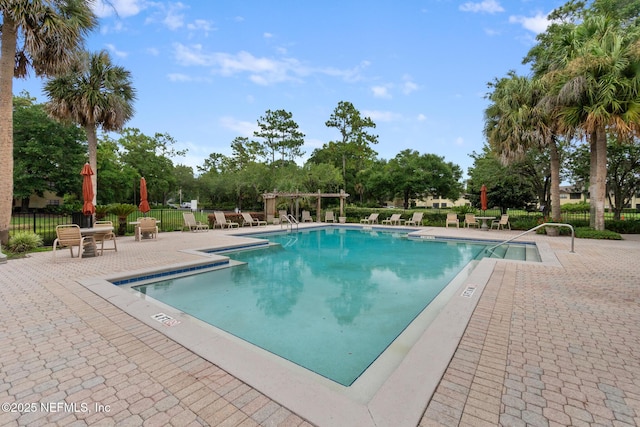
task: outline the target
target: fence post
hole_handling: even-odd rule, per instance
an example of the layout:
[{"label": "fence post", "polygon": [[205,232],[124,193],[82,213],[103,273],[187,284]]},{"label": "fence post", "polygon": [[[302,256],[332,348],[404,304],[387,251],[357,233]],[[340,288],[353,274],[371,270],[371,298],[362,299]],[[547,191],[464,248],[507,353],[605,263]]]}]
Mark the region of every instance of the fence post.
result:
[{"label": "fence post", "polygon": [[33,230],[34,234],[37,234],[36,229],[37,218],[36,213],[37,212],[33,211]]}]

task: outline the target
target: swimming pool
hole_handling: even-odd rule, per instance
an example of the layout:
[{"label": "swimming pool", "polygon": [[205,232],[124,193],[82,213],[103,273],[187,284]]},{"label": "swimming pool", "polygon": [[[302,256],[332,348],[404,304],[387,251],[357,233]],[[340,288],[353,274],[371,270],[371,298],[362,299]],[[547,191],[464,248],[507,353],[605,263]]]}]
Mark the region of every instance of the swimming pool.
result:
[{"label": "swimming pool", "polygon": [[406,233],[385,232],[372,229],[328,227],[307,230],[296,233],[280,233],[260,236],[276,244],[261,249],[240,251],[228,255],[240,264],[233,267],[135,286],[138,291],[275,354],[345,386],[350,386],[465,266],[481,255],[486,245],[461,241],[434,241],[406,239]]}]

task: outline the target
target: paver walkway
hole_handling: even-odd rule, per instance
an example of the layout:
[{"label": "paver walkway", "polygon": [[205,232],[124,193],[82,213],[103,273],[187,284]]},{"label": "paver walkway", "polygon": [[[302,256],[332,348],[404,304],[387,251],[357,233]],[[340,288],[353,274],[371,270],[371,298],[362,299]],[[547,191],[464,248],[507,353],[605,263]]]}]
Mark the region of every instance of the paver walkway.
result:
[{"label": "paver walkway", "polygon": [[[193,256],[176,250],[198,247],[227,238],[220,230],[206,233],[162,233],[157,241],[134,242],[130,236],[118,240],[118,252],[83,260],[69,258],[68,252],[60,252],[55,264],[50,253],[41,253],[0,265],[0,404],[0,426],[34,425],[265,426],[300,426],[311,425],[299,416],[81,286],[77,281],[100,275],[193,260]],[[568,253],[568,239],[535,236],[550,243],[562,265],[558,267],[498,262],[457,350],[433,397],[425,396],[426,411],[419,425],[518,426],[602,425],[611,426],[640,425],[640,242],[631,240],[619,242],[577,240],[575,254]],[[475,230],[434,229],[434,234],[486,236]]]}]

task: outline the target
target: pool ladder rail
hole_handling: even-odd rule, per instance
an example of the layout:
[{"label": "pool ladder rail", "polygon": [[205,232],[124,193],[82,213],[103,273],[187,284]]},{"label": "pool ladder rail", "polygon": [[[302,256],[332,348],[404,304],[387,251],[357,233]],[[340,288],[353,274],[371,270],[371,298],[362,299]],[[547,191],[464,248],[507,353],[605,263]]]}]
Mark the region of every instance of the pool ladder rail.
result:
[{"label": "pool ladder rail", "polygon": [[286,224],[287,230],[293,231],[293,227],[295,224],[296,228],[296,231],[298,231],[298,227],[299,223],[297,219],[291,214],[287,214],[289,215],[281,215],[281,229],[283,224]]},{"label": "pool ladder rail", "polygon": [[575,232],[573,226],[569,224],[561,223],[543,223],[532,228],[511,238],[497,244],[484,250],[491,255],[493,254],[495,249],[500,246],[513,241],[518,238],[531,232],[547,226],[558,227],[566,227],[570,228],[571,232],[571,246],[570,253],[574,253],[574,244]]}]

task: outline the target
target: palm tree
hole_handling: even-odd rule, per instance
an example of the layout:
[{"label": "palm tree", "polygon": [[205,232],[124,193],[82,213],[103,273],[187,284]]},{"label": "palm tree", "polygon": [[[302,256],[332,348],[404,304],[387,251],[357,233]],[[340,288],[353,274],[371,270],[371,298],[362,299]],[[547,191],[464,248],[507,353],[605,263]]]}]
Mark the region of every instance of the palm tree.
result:
[{"label": "palm tree", "polygon": [[0,12],[2,16],[2,27],[0,31],[0,163],[2,167],[0,171],[0,243],[7,243],[9,234],[13,196],[13,117],[12,102],[14,77],[24,78],[30,69],[38,76],[55,75],[66,67],[83,41],[86,34],[97,25],[97,20],[90,8],[90,0],[34,0],[32,1],[0,1]]},{"label": "palm tree", "polygon": [[50,100],[47,106],[49,112],[53,117],[63,120],[70,120],[84,127],[87,134],[89,157],[89,162],[94,172],[92,176],[92,182],[94,190],[94,205],[97,199],[97,127],[101,126],[104,131],[117,131],[122,129],[124,124],[132,117],[134,112],[132,104],[135,99],[135,91],[132,86],[130,72],[119,66],[113,65],[108,52],[103,51],[96,53],[80,52],[76,61],[67,73],[50,80],[45,84],[44,91],[48,96]]},{"label": "palm tree", "polygon": [[485,111],[485,133],[492,151],[498,154],[502,163],[506,164],[523,159],[527,151],[531,149],[548,149],[550,157],[551,189],[551,212],[553,221],[558,223],[561,219],[559,190],[560,184],[560,163],[556,132],[553,117],[553,104],[545,94],[546,90],[539,80],[521,76],[512,71],[507,76],[489,85],[495,90],[487,97],[493,102]]},{"label": "palm tree", "polygon": [[556,93],[559,104],[559,118],[564,125],[571,129],[575,129],[589,141],[591,153],[590,180],[591,218],[591,226],[598,230],[604,230],[604,205],[606,197],[607,162],[607,131],[616,134],[621,140],[640,135],[640,27],[632,25],[628,26],[606,16],[588,16],[580,25],[576,26],[572,34],[573,46],[563,67],[551,75],[549,79],[554,85],[552,90]]}]

